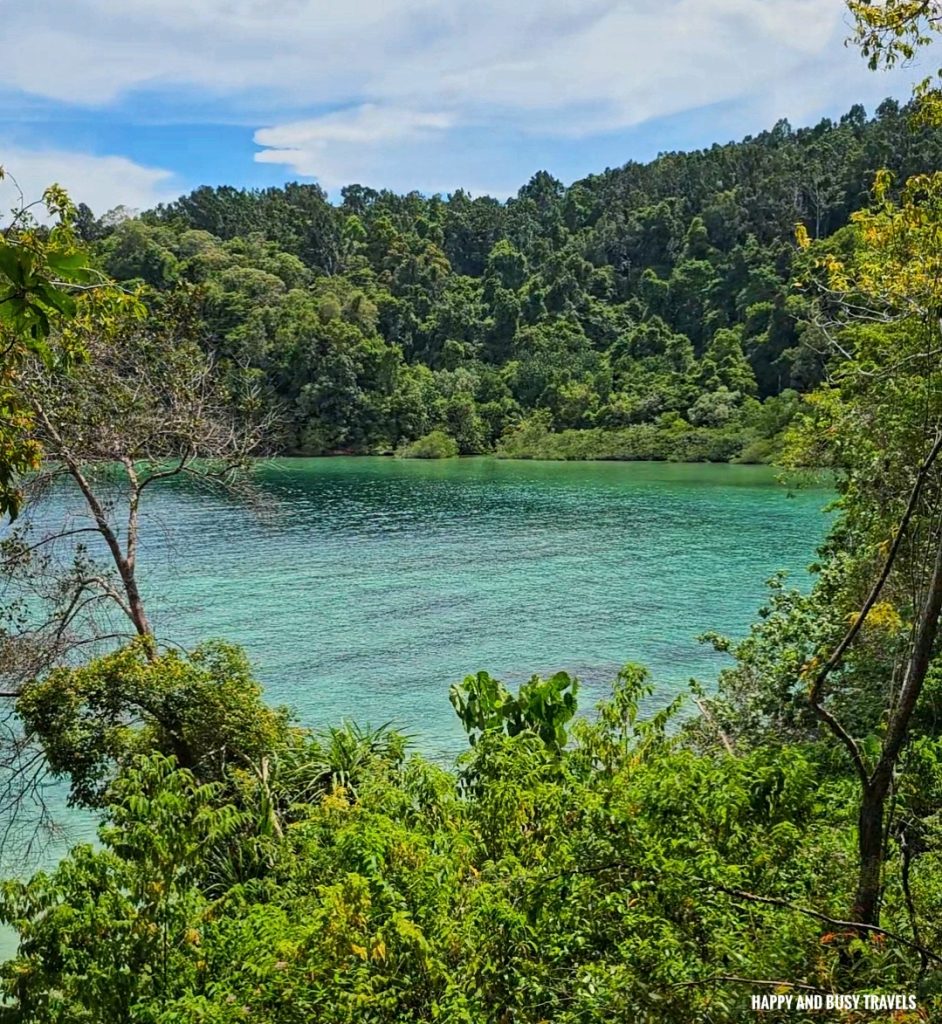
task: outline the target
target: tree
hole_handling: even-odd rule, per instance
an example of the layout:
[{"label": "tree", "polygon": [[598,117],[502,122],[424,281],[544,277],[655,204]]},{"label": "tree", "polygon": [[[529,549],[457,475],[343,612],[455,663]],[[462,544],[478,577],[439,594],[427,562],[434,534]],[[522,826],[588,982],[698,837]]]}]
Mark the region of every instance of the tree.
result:
[{"label": "tree", "polygon": [[[850,253],[825,253],[820,262],[825,278],[822,331],[838,355],[831,385],[814,397],[813,434],[799,432],[799,452],[828,448],[845,474],[843,535],[854,547],[845,553],[838,593],[852,607],[850,626],[830,652],[821,651],[804,667],[811,705],[819,720],[846,749],[859,782],[858,846],[859,870],[852,915],[865,925],[879,922],[889,824],[887,805],[938,648],[942,595],[942,471],[942,386],[937,372],[942,342],[940,273],[942,266],[942,174],[916,176],[905,183],[899,203],[891,198],[889,173],[877,175],[874,208],[852,216],[856,231]],[[900,624],[897,653],[885,691],[876,744],[864,744],[828,706],[828,692],[850,649],[875,614],[888,609]],[[940,25],[942,10],[933,0],[890,0],[886,4],[849,3],[856,20],[856,40],[873,67],[910,58]]]},{"label": "tree", "polygon": [[[653,692],[646,671],[629,664],[590,718],[574,719],[576,680],[563,674],[524,683],[515,695],[484,672],[453,688],[453,701],[472,742],[452,772],[404,752],[402,736],[346,726],[268,750],[264,780],[229,763],[225,779],[212,781],[146,745],[147,735],[162,744],[160,730],[138,732],[139,750],[117,772],[109,789],[98,847],[77,846],[56,869],[0,889],[0,917],[21,935],[18,954],[0,967],[0,1019],[45,1024],[87,1019],[113,1024],[134,1020],[258,1021],[399,1024],[407,1020],[503,1021],[608,1024],[632,1005],[632,1020],[662,1024],[739,1024],[756,993],[829,995],[846,990],[837,974],[846,922],[830,911],[845,895],[849,828],[843,811],[848,790],[807,744],[716,753],[695,751],[675,726],[679,700],[648,718],[639,709]],[[918,1013],[931,1019],[941,1006],[933,971],[920,970],[920,949],[938,966],[939,915],[926,921],[924,947],[888,927],[871,930],[860,942],[857,983],[867,991],[918,993]],[[131,674],[152,697],[162,690],[152,666],[141,660]],[[82,693],[96,693],[95,674],[118,671],[118,661],[83,671]],[[167,668],[174,683],[204,674],[180,658]],[[935,910],[940,894],[932,885],[921,892]],[[899,915],[905,901],[895,890],[892,910]]]},{"label": "tree", "polygon": [[[0,675],[4,698],[17,699],[31,682],[85,654],[102,653],[135,637],[142,639],[149,657],[158,656],[155,630],[138,576],[141,510],[150,489],[175,477],[185,477],[198,486],[232,488],[241,486],[249,457],[264,450],[274,420],[272,410],[260,406],[256,380],[231,367],[216,366],[193,341],[193,298],[154,298],[150,317],[136,300],[95,290],[80,298],[72,321],[60,325],[56,344],[87,354],[83,362],[73,365],[24,357],[17,376],[17,395],[31,418],[29,437],[49,460],[27,483],[27,495],[38,505],[49,488],[66,488],[80,499],[84,512],[39,529],[30,520],[7,534],[0,545],[0,572],[5,584],[5,603],[0,613]],[[3,743],[0,812],[8,822],[21,821],[38,802],[40,822],[47,820],[41,785],[48,767],[33,733],[21,732],[8,717],[10,727]]]},{"label": "tree", "polygon": [[[88,359],[67,371],[35,359],[24,366],[19,383],[20,394],[34,421],[33,436],[48,456],[51,465],[30,482],[30,489],[38,494],[51,483],[64,480],[74,487],[87,508],[88,526],[63,527],[33,541],[29,527],[6,542],[5,572],[29,585],[39,558],[62,559],[62,542],[87,534],[98,535],[108,571],[99,575],[85,559],[86,545],[67,547],[69,562],[76,556],[90,571],[74,573],[67,595],[59,594],[47,620],[24,631],[33,643],[40,635],[54,641],[48,653],[57,661],[76,643],[86,643],[90,637],[73,629],[99,602],[118,609],[135,635],[145,637],[153,632],[137,579],[141,505],[146,491],[158,482],[182,475],[205,485],[232,485],[252,454],[263,451],[273,421],[271,412],[260,408],[256,381],[232,368],[217,367],[193,341],[193,297],[177,296],[157,301],[150,317],[134,301],[104,308],[101,295],[87,297],[73,323],[64,329],[64,344],[83,348]],[[113,469],[122,466],[123,476],[115,481]],[[115,501],[114,483],[123,500]]]},{"label": "tree", "polygon": [[754,394],[756,389],[755,375],[742,350],[741,339],[742,332],[740,328],[724,328],[716,331],[705,352],[699,367],[700,384],[703,389],[712,391],[722,387],[745,394]]},{"label": "tree", "polygon": [[[931,44],[942,31],[942,5],[936,0],[886,0],[878,4],[871,0],[848,0],[848,6],[854,18],[855,33],[852,39],[867,59],[871,69],[888,68],[914,60],[918,50]],[[913,94],[919,102],[917,120],[937,125],[942,122],[942,71],[934,78],[929,76],[916,86]]]},{"label": "tree", "polygon": [[398,453],[402,458],[427,459],[446,459],[456,457],[459,453],[459,447],[455,439],[441,429],[436,429],[401,449]]},{"label": "tree", "polygon": [[[60,186],[48,187],[40,202],[56,221],[51,231],[40,230],[31,213],[39,203],[27,204],[14,179],[10,179],[19,194],[19,205],[8,224],[3,228],[0,243],[0,515],[15,519],[23,499],[18,483],[22,475],[39,467],[43,453],[40,442],[31,435],[32,411],[19,392],[23,363],[38,358],[48,367],[56,366],[65,371],[82,356],[82,350],[65,339],[50,337],[55,326],[75,314],[74,290],[99,278],[89,268],[87,257],[78,244],[71,223],[76,210]],[[8,176],[0,167],[0,180]]]},{"label": "tree", "polygon": [[849,0],[848,6],[855,20],[854,40],[873,69],[883,66],[892,66],[898,62],[912,60],[918,47],[928,45],[932,40],[930,33],[942,30],[942,5],[936,0],[887,0],[877,3],[872,0]]},{"label": "tree", "polygon": [[[81,231],[96,237],[94,252],[114,274],[166,290],[197,283],[207,289],[202,318],[210,351],[258,371],[268,398],[290,408],[294,427],[284,444],[289,452],[388,452],[439,427],[462,432],[462,451],[487,452],[515,417],[549,409],[557,414],[556,426],[597,432],[577,440],[583,458],[610,450],[614,441],[604,433],[626,425],[654,427],[663,412],[687,412],[704,388],[709,396],[724,384],[665,363],[658,371],[625,357],[623,338],[637,326],[658,321],[677,339],[677,357],[691,344],[700,358],[717,331],[742,329],[741,348],[763,401],[790,387],[805,391],[821,378],[813,333],[801,330],[806,304],[792,292],[795,219],[816,236],[841,230],[851,212],[867,203],[873,167],[885,165],[901,176],[933,170],[942,160],[942,132],[928,125],[915,133],[907,129],[913,109],[883,104],[871,120],[858,104],[840,119],[794,130],[785,121],[754,137],[696,152],[664,154],[647,164],[628,163],[567,186],[543,172],[506,202],[456,191],[446,199],[350,186],[334,208],[317,186],[293,184],[269,189],[204,188],[137,218],[82,218]],[[494,371],[520,385],[510,407],[500,398],[471,394],[471,405],[428,420],[429,406],[405,416],[417,366],[433,371],[466,369],[481,381]],[[754,431],[738,416],[709,457],[739,456],[753,443]],[[535,331],[560,338],[520,372],[521,345]],[[355,315],[350,298],[355,294],[373,316]],[[674,454],[703,450],[692,436]],[[585,338],[583,352],[575,353],[568,338]]]},{"label": "tree", "polygon": [[[115,805],[109,829],[103,830],[104,850],[79,847],[51,877],[35,879],[30,885],[11,884],[1,911],[10,918],[31,919],[30,933],[53,957],[30,958],[36,972],[26,984],[12,982],[8,989],[18,1006],[7,1018],[49,1022],[71,1013],[114,1024],[132,1019],[147,1007],[158,1013],[168,1008],[182,976],[192,985],[198,977],[199,932],[192,926],[210,903],[193,883],[204,873],[206,851],[228,842],[243,822],[236,808],[219,800],[219,787],[199,784],[191,773],[180,771],[172,759],[154,755],[131,767],[112,794]],[[76,967],[63,973],[52,965],[64,955]],[[89,945],[78,938],[93,933],[99,938]],[[60,909],[47,917],[40,907]]]},{"label": "tree", "polygon": [[[939,456],[942,451],[942,382],[938,371],[942,334],[936,312],[942,303],[938,271],[942,266],[942,176],[927,176],[908,181],[899,205],[889,198],[887,176],[877,181],[875,209],[855,215],[856,245],[848,257],[822,256],[826,287],[823,306],[830,315],[821,325],[838,353],[830,385],[813,398],[814,410],[798,451],[829,448],[844,473],[845,535],[854,542],[841,587],[842,606],[853,608],[850,627],[831,652],[822,652],[805,667],[811,705],[819,719],[845,747],[860,782],[859,877],[853,912],[858,921],[878,924],[887,828],[887,803],[938,646],[942,591],[942,501]],[[831,678],[875,611],[889,607],[900,617],[902,635],[878,724],[879,746],[871,753],[831,711],[827,698]]]},{"label": "tree", "polygon": [[149,636],[79,667],[59,666],[43,678],[29,683],[16,701],[16,710],[27,732],[38,739],[51,775],[70,781],[70,804],[99,809],[116,779],[140,755],[160,754],[174,758],[177,766],[193,772],[201,782],[224,783],[230,770],[262,772],[266,758],[289,741],[289,719],[285,711],[268,708],[261,700],[261,688],[252,677],[248,661],[242,650],[223,643],[205,644],[185,656],[174,650],[158,653]]}]

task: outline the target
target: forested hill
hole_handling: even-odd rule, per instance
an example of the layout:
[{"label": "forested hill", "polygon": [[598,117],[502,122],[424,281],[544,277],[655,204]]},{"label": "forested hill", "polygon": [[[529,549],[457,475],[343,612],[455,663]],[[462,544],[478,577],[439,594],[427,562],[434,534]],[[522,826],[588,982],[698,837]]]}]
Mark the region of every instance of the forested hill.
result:
[{"label": "forested hill", "polygon": [[796,223],[818,238],[838,232],[867,200],[876,170],[886,166],[900,178],[942,167],[942,134],[938,128],[913,131],[908,109],[887,99],[870,120],[859,105],[838,121],[794,131],[785,121],[755,137],[690,153],[668,153],[647,164],[630,163],[567,186],[540,171],[507,202],[457,191],[447,198],[347,187],[335,206],[317,185],[294,184],[257,191],[206,187],[134,219],[80,212],[80,231],[95,246],[105,269],[121,281],[139,279],[159,291],[191,289],[201,337],[220,359],[254,367],[289,422],[284,448],[303,453],[389,451],[432,433],[412,453],[485,452],[573,457],[764,458],[796,405],[795,393],[816,383],[822,373],[812,330],[802,323],[807,301],[791,287]]}]

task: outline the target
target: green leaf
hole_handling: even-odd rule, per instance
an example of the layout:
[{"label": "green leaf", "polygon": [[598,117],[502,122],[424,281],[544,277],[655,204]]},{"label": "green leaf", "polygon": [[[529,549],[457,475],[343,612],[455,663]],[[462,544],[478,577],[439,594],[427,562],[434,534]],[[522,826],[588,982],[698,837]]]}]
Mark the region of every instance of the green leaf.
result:
[{"label": "green leaf", "polygon": [[21,286],[28,268],[26,264],[25,255],[21,249],[17,249],[5,243],[0,243],[0,272],[16,284]]},{"label": "green leaf", "polygon": [[36,290],[37,292],[46,303],[61,313],[68,315],[74,313],[76,307],[75,300],[64,291],[49,285],[41,285]]},{"label": "green leaf", "polygon": [[89,280],[91,275],[87,262],[87,256],[80,252],[72,252],[61,250],[50,252],[47,256],[48,267],[59,277],[66,280],[79,282]]}]

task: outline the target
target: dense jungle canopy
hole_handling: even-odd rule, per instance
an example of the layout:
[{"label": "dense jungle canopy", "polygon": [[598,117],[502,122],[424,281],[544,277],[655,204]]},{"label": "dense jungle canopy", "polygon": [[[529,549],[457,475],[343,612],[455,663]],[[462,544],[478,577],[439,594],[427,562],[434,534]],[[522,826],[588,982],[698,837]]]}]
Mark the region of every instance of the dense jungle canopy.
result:
[{"label": "dense jungle canopy", "polygon": [[80,207],[75,228],[113,279],[189,296],[202,345],[219,360],[255,370],[270,402],[286,414],[281,450],[303,454],[387,452],[441,431],[465,454],[492,452],[524,456],[767,460],[776,450],[776,437],[796,409],[796,396],[821,382],[828,345],[810,325],[810,298],[793,287],[796,274],[795,226],[802,223],[811,237],[845,245],[850,216],[868,204],[877,170],[888,169],[899,183],[941,165],[942,131],[931,126],[912,131],[912,109],[887,99],[871,118],[857,105],[838,121],[795,130],[784,120],[754,138],[605,171],[568,186],[541,171],[507,201],[457,191],[446,197],[396,194],[351,184],[335,206],[317,185],[296,183],[259,191],[206,187],[133,219],[119,209],[99,219]]}]

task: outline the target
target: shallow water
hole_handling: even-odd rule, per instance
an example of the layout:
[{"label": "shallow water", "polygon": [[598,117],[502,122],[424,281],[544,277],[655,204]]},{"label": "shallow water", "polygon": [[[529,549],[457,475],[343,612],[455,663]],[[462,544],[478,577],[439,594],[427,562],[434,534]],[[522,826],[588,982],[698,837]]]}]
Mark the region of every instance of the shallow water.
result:
[{"label": "shallow water", "polygon": [[709,684],[725,661],[695,639],[707,629],[742,636],[764,598],[764,582],[775,570],[787,569],[799,583],[825,528],[826,490],[787,491],[768,467],[623,463],[532,463],[475,459],[440,462],[335,458],[271,462],[260,474],[265,510],[261,517],[241,503],[176,489],[150,495],[141,575],[159,632],[187,645],[212,636],[236,640],[247,649],[272,701],[293,706],[303,723],[317,726],[347,717],[374,724],[391,721],[408,731],[430,755],[451,754],[463,739],[448,700],[448,685],[481,668],[512,682],[565,668],[583,680],[583,707],[605,692],[618,667],[630,660],[649,665],[663,699],[683,688],[692,675]]}]

